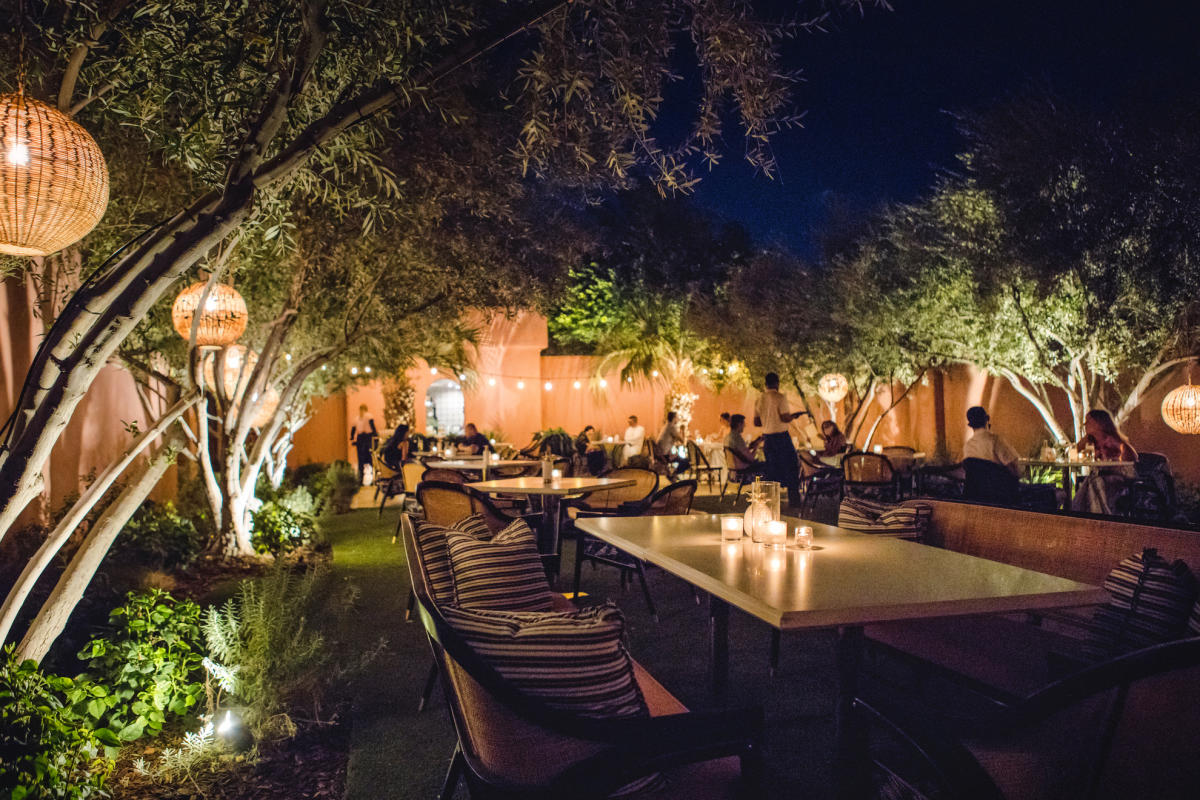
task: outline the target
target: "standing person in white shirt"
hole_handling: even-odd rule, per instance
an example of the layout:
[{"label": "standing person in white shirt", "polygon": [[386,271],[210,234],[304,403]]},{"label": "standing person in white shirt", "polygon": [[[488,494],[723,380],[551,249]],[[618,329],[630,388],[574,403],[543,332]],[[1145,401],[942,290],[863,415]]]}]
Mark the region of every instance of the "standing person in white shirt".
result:
[{"label": "standing person in white shirt", "polygon": [[764,379],[764,391],[755,403],[754,425],[763,429],[762,439],[766,464],[766,478],[780,483],[787,491],[789,505],[795,506],[799,504],[799,468],[798,457],[791,439],[788,423],[808,412],[803,411],[791,412],[785,397],[779,390],[779,376],[775,373],[768,373]]},{"label": "standing person in white shirt", "polygon": [[964,443],[963,459],[974,458],[993,462],[1003,466],[1018,477],[1020,473],[1017,453],[1007,442],[990,431],[990,417],[982,406],[968,408],[967,415],[968,426],[972,429],[972,436]]},{"label": "standing person in white shirt", "polygon": [[636,415],[629,415],[628,424],[623,437],[625,443],[623,463],[629,463],[630,459],[642,454],[645,437],[645,428],[638,424],[638,419]]},{"label": "standing person in white shirt", "polygon": [[688,458],[678,455],[676,448],[686,445],[686,441],[677,424],[677,414],[674,410],[667,413],[665,423],[656,441],[656,450],[658,457],[671,466],[671,471],[669,477],[673,478],[680,473],[686,471],[690,466]]}]

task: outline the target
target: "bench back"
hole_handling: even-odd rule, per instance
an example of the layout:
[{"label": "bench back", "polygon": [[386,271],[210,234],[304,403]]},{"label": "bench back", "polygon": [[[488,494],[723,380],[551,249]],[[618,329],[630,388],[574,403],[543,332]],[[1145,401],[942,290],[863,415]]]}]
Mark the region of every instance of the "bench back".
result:
[{"label": "bench back", "polygon": [[1120,561],[1152,546],[1167,560],[1181,559],[1200,574],[1200,533],[1113,520],[1041,513],[1000,507],[937,500],[921,499],[914,502],[933,507],[930,526],[924,538],[925,543],[968,554],[1086,583],[1099,584]]}]

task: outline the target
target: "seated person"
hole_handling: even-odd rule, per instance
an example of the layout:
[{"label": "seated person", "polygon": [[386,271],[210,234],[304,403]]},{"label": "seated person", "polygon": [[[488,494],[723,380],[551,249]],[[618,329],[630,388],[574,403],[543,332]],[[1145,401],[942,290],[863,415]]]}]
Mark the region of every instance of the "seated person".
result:
[{"label": "seated person", "polygon": [[665,424],[655,443],[656,452],[659,458],[671,466],[670,473],[672,478],[688,469],[691,465],[686,456],[680,456],[675,448],[686,445],[686,440],[678,428],[676,412],[671,411],[667,413]]},{"label": "seated person", "polygon": [[462,446],[466,447],[471,455],[479,455],[494,449],[487,437],[480,433],[474,423],[467,423],[465,427],[464,436],[460,442]]},{"label": "seated person", "polygon": [[725,437],[724,446],[732,455],[732,462],[728,467],[745,474],[760,475],[764,474],[766,463],[756,460],[757,449],[761,443],[761,436],[748,444],[743,435],[745,429],[746,419],[743,414],[733,414],[730,419],[730,433]]},{"label": "seated person", "polygon": [[380,456],[385,465],[394,470],[399,471],[403,463],[408,457],[410,444],[408,438],[409,426],[400,424],[382,446]]},{"label": "seated person", "polygon": [[[1134,466],[1124,467],[1107,467],[1098,469],[1084,478],[1078,488],[1072,503],[1072,510],[1101,514],[1114,514],[1116,496],[1127,488],[1131,479],[1135,477]],[[1105,410],[1093,409],[1085,416],[1085,437],[1076,445],[1082,449],[1090,445],[1093,449],[1095,460],[1137,462],[1137,452],[1118,428],[1110,414]]]},{"label": "seated person", "polygon": [[628,463],[632,459],[642,454],[645,437],[645,428],[638,423],[637,415],[629,415],[628,424],[623,437],[624,443],[624,462]]},{"label": "seated person", "polygon": [[972,433],[964,445],[963,459],[974,458],[993,462],[1002,465],[1015,476],[1019,476],[1018,453],[1004,440],[990,431],[990,417],[982,406],[974,406],[967,410],[967,421]]},{"label": "seated person", "polygon": [[839,426],[833,420],[827,420],[821,423],[821,438],[825,446],[817,454],[821,457],[833,457],[845,452],[847,441],[845,435],[841,432]]},{"label": "seated person", "polygon": [[589,425],[576,437],[575,446],[577,454],[584,459],[590,474],[597,475],[601,473],[607,464],[607,454],[599,442],[591,439],[594,426]]}]

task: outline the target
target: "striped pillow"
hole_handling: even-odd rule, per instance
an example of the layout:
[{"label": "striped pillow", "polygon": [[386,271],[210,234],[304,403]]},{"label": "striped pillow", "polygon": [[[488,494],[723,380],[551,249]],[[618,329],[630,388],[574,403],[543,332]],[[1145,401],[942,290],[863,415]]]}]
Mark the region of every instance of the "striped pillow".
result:
[{"label": "striped pillow", "polygon": [[454,603],[464,608],[525,611],[547,611],[553,608],[552,595],[533,533],[523,520],[516,520],[489,540],[482,540],[468,533],[447,532],[446,542],[453,581]]},{"label": "striped pillow", "polygon": [[426,575],[433,601],[440,607],[454,602],[454,587],[446,541],[446,536],[452,529],[479,539],[491,538],[491,532],[482,515],[476,514],[464,518],[447,528],[422,520],[414,520],[414,528],[416,543],[421,553]]},{"label": "striped pillow", "polygon": [[[451,607],[444,609],[445,620],[474,651],[521,692],[539,699],[553,709],[588,718],[648,718],[649,710],[634,676],[632,660],[624,644],[625,621],[619,609],[612,603],[569,612],[540,613],[479,610]],[[659,787],[664,780],[657,774],[638,779],[611,795],[620,796]]]},{"label": "striped pillow", "polygon": [[1189,568],[1180,559],[1171,564],[1158,555],[1154,548],[1146,548],[1143,553],[1123,560],[1105,579],[1103,586],[1111,595],[1110,600],[1095,612],[1088,639],[1083,646],[1084,656],[1097,661],[1172,640],[1184,634],[1197,594],[1196,581]]},{"label": "striped pillow", "polygon": [[856,532],[911,538],[920,538],[924,536],[932,513],[932,507],[922,503],[912,503],[904,505],[896,505],[854,497],[847,497],[842,500],[839,510],[838,526]]}]

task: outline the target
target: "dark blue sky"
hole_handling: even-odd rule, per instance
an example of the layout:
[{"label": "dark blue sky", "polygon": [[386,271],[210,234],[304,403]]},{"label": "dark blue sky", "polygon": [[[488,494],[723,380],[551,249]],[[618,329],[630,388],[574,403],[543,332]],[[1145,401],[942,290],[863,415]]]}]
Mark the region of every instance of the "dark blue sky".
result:
[{"label": "dark blue sky", "polygon": [[743,223],[759,243],[782,243],[802,253],[812,254],[811,229],[821,223],[831,199],[862,213],[890,200],[912,200],[927,189],[941,169],[953,168],[961,144],[948,111],[980,107],[1031,85],[1046,86],[1068,100],[1102,108],[1135,91],[1182,91],[1181,83],[1195,88],[1199,71],[1200,13],[1192,0],[1129,2],[1110,0],[892,0],[894,11],[869,10],[864,19],[844,18],[828,33],[804,37],[788,46],[788,62],[804,70],[806,81],[799,88],[797,102],[807,113],[803,129],[782,133],[774,143],[781,172],[774,182],[757,177],[735,151],[699,184],[694,202],[726,219]]}]

